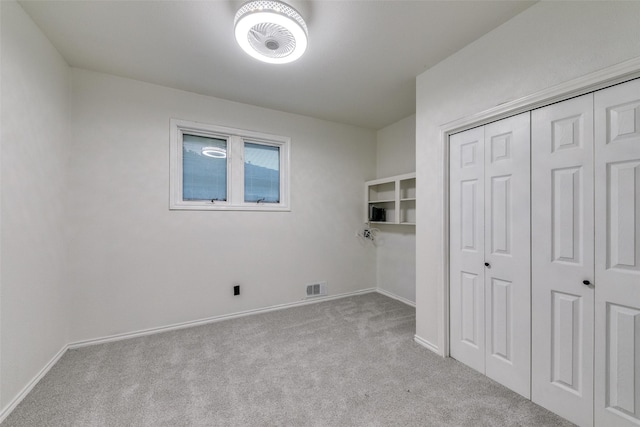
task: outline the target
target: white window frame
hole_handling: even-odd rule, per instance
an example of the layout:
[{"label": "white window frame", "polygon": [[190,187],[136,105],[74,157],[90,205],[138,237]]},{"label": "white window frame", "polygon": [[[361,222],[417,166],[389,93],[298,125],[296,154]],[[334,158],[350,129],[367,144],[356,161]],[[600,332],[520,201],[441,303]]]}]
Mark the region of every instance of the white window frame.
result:
[{"label": "white window frame", "polygon": [[[276,135],[221,126],[176,119],[170,119],[170,210],[225,210],[248,211],[290,211],[290,154],[290,138]],[[201,200],[197,201],[183,200],[183,174],[182,143],[184,134],[227,140],[227,201],[212,201]],[[244,146],[245,142],[270,146],[279,148],[280,172],[280,199],[278,203],[259,202],[244,202]]]}]

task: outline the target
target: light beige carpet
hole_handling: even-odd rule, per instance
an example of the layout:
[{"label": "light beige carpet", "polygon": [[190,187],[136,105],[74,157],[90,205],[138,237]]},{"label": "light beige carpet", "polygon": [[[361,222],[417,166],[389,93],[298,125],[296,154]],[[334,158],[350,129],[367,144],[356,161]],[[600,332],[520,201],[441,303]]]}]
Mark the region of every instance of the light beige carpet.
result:
[{"label": "light beige carpet", "polygon": [[415,309],[378,294],[358,296],[225,321],[202,326],[68,351],[5,421],[2,426],[361,426],[561,426],[571,424],[452,359],[443,359],[414,343]]}]

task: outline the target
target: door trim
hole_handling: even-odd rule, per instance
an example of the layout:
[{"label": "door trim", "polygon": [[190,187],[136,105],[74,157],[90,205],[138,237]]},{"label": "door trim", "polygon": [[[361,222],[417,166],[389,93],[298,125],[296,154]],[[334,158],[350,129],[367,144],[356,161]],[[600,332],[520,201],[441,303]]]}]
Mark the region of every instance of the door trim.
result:
[{"label": "door trim", "polygon": [[450,356],[449,281],[449,166],[449,139],[450,135],[495,121],[578,96],[582,95],[631,80],[640,78],[640,56],[560,84],[472,115],[441,125],[439,129],[439,139],[443,153],[442,166],[443,197],[442,201],[443,211],[442,235],[443,261],[440,267],[443,279],[440,305],[442,310],[439,325],[439,329],[442,345],[437,353],[445,357]]}]

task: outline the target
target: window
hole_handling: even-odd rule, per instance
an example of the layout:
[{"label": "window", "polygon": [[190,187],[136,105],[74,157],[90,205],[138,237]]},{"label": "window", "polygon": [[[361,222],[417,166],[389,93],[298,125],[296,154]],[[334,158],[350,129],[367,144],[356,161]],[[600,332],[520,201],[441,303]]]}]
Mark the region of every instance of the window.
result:
[{"label": "window", "polygon": [[289,150],[290,138],[180,120],[171,120],[171,158],[170,209],[223,210],[252,210],[289,211]]},{"label": "window", "polygon": [[250,142],[244,142],[244,202],[280,203],[280,175],[279,171],[280,155],[280,148],[276,146],[272,146]]},{"label": "window", "polygon": [[226,158],[227,140],[187,134],[182,135],[182,166],[183,200],[190,201],[206,200],[227,201],[227,162]]}]

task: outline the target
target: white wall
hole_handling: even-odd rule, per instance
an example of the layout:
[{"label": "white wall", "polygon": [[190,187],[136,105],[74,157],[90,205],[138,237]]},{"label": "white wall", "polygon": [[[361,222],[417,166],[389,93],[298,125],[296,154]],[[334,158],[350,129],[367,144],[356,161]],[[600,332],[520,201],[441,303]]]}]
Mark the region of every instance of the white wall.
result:
[{"label": "white wall", "polygon": [[[354,234],[361,227],[363,182],[374,175],[376,140],[373,131],[213,98],[93,72],[72,69],[72,160],[70,164],[71,195],[69,212],[71,269],[69,278],[73,319],[71,341],[76,341],[177,323],[299,300],[304,297],[304,284],[326,279],[330,295],[375,287],[375,250],[363,244]],[[177,118],[283,135],[291,137],[291,212],[169,211],[169,119]],[[232,296],[232,284],[241,283],[241,297]]]},{"label": "white wall", "polygon": [[378,178],[413,172],[415,172],[415,137],[416,133],[415,129],[416,119],[416,115],[411,115],[377,131],[376,170]]},{"label": "white wall", "polygon": [[[376,251],[377,261],[376,265],[377,283],[378,288],[415,303],[415,277],[416,269],[415,246],[415,226],[376,225],[379,229]],[[377,132],[377,178],[382,178],[416,171],[415,170],[415,115],[412,115],[382,129]]]},{"label": "white wall", "polygon": [[442,124],[486,110],[507,101],[514,100],[640,55],[640,2],[540,2],[417,77],[416,147],[418,188],[417,257],[420,261],[417,266],[417,335],[443,352],[442,315],[444,276],[443,194],[444,176],[444,149],[440,140],[439,129]]},{"label": "white wall", "polygon": [[67,257],[65,246],[65,205],[69,102],[68,66],[18,4],[3,0],[0,4],[1,12],[1,102],[3,106],[1,118],[1,163],[2,200],[0,246],[2,261],[0,299],[1,376],[0,407],[6,407],[68,341],[65,296],[64,292]]}]

